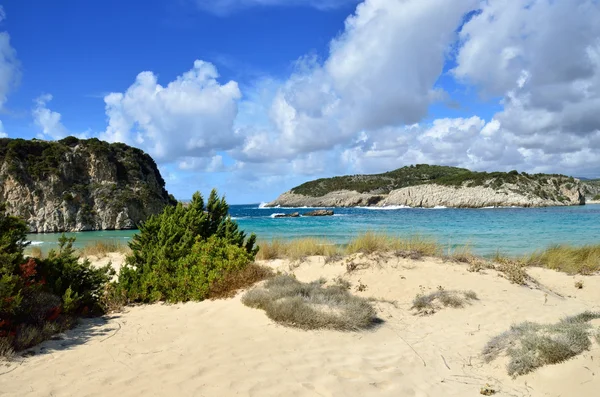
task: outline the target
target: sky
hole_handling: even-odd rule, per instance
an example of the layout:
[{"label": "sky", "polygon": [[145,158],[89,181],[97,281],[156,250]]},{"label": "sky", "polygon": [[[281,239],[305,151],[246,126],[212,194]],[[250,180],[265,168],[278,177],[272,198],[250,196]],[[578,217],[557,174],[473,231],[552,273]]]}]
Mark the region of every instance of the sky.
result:
[{"label": "sky", "polygon": [[182,200],[215,188],[233,204],[267,202],[300,183],[334,175],[384,172],[412,164],[437,164],[463,167],[480,171],[510,171],[561,173],[582,177],[600,177],[600,0],[208,0],[82,1],[0,0],[0,137],[55,140],[71,135],[125,143],[143,149],[156,160],[169,192]]}]

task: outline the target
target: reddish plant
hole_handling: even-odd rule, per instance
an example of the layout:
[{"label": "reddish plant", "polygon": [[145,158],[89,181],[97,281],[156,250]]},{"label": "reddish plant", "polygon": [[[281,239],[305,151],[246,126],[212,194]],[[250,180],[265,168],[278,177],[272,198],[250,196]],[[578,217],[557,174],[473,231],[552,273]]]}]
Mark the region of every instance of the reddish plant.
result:
[{"label": "reddish plant", "polygon": [[29,258],[29,260],[25,263],[20,265],[21,276],[24,281],[26,286],[29,286],[35,283],[35,277],[37,274],[37,269],[36,271],[37,264],[33,258]]}]

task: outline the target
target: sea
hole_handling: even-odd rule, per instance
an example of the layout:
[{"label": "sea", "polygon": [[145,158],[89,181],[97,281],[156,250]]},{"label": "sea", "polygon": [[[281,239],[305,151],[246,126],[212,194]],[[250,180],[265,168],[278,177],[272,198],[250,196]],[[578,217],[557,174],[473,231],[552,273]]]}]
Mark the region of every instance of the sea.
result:
[{"label": "sea", "polygon": [[[517,256],[543,249],[555,244],[566,244],[580,245],[600,243],[600,204],[568,207],[459,209],[439,207],[430,209],[403,207],[393,207],[333,208],[335,215],[330,217],[275,218],[275,214],[304,213],[314,208],[267,208],[262,204],[230,205],[230,214],[244,232],[256,234],[260,242],[276,239],[288,240],[306,237],[324,238],[334,244],[344,244],[359,234],[370,231],[403,237],[419,236],[436,240],[449,250],[459,246],[468,245],[474,253],[485,256],[491,256],[498,252],[507,255]],[[101,231],[70,233],[66,235],[76,237],[75,248],[99,241],[117,241],[126,245],[137,231]],[[29,234],[30,246],[38,246],[44,253],[56,247],[60,234]]]}]

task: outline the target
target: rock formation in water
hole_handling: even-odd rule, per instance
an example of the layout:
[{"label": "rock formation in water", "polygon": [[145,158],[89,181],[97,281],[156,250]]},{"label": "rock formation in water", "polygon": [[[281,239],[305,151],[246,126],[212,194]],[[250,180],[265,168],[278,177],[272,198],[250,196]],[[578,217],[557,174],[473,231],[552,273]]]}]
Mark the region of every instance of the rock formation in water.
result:
[{"label": "rock formation in water", "polygon": [[337,177],[308,182],[285,193],[266,206],[271,207],[309,207],[402,206],[431,208],[438,207],[476,208],[489,207],[531,207],[581,205],[585,204],[585,188],[578,179],[561,175],[519,173],[515,171],[507,172],[473,172],[462,168],[424,165],[416,165],[377,175],[361,175]]},{"label": "rock formation in water", "polygon": [[0,200],[6,203],[9,212],[24,219],[32,232],[52,232],[133,229],[151,215],[161,212],[166,205],[175,204],[175,199],[166,192],[164,181],[153,159],[141,150],[119,143],[110,144],[96,139],[80,140],[72,136],[58,141],[29,140],[0,138]]}]

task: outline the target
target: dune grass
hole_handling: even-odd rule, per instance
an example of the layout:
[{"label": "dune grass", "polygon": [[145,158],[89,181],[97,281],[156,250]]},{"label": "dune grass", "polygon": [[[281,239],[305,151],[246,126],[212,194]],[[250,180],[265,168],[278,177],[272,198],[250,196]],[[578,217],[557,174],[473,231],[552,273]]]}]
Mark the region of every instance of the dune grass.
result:
[{"label": "dune grass", "polygon": [[393,251],[414,252],[424,256],[439,256],[442,252],[441,246],[434,240],[428,239],[418,235],[412,236],[408,238],[395,237],[380,233],[369,231],[358,236],[351,240],[349,244],[345,247],[344,253],[348,254],[359,253],[371,254],[377,252],[389,252]]},{"label": "dune grass", "polygon": [[276,239],[277,240],[258,242],[260,249],[255,259],[260,260],[285,259],[298,260],[303,259],[309,256],[324,256],[328,257],[340,253],[340,248],[329,240],[317,238],[302,238],[288,241]]},{"label": "dune grass", "polygon": [[588,275],[600,271],[600,244],[583,246],[555,245],[543,250],[537,251],[532,254],[519,257],[512,257],[502,254],[498,250],[493,257],[485,258],[474,253],[469,244],[452,248],[446,248],[433,239],[425,238],[421,236],[401,237],[369,231],[354,238],[346,245],[336,245],[327,239],[319,238],[305,238],[294,240],[282,240],[264,241],[260,243],[260,250],[256,258],[258,260],[283,259],[300,260],[310,256],[324,256],[328,258],[340,258],[340,256],[361,253],[369,255],[376,253],[394,253],[399,257],[417,259],[421,257],[437,257],[456,262],[469,264],[471,272],[486,269],[495,269],[505,274],[510,281],[519,284],[525,284],[527,277],[526,268],[532,266],[543,267],[571,274],[579,274]]},{"label": "dune grass", "polygon": [[344,255],[359,253],[370,254],[380,252],[386,252],[413,253],[419,256],[439,256],[442,251],[441,246],[433,240],[424,238],[420,236],[413,236],[406,239],[373,232],[367,232],[354,238],[345,246],[338,245],[326,239],[318,238],[304,238],[286,241],[282,240],[263,241],[259,243],[260,249],[255,259],[260,260],[285,259],[297,260],[312,256],[338,257]]},{"label": "dune grass", "polygon": [[574,357],[590,348],[593,331],[590,321],[600,318],[600,312],[584,312],[577,315],[568,317],[554,324],[542,324],[527,322],[512,326],[511,329],[491,339],[483,350],[483,357],[488,363],[494,360],[504,352],[510,359],[507,368],[508,374],[512,376],[523,375],[545,365],[560,363]]},{"label": "dune grass", "polygon": [[85,257],[94,256],[100,258],[104,258],[110,253],[116,253],[129,254],[131,251],[127,245],[115,240],[106,240],[104,241],[97,241],[93,243],[89,244],[82,248],[79,252],[81,257]]},{"label": "dune grass", "polygon": [[371,327],[376,323],[376,311],[368,300],[351,295],[346,287],[339,285],[324,286],[324,280],[320,280],[309,283],[303,283],[288,275],[280,275],[267,281],[263,288],[256,288],[247,292],[242,298],[242,302],[249,307],[264,310],[269,318],[276,322],[286,326],[308,330],[321,329],[330,329],[344,331],[354,331]]},{"label": "dune grass", "polygon": [[522,259],[528,266],[534,266],[543,267],[571,274],[591,274],[600,271],[600,244],[595,245],[585,245],[580,247],[568,245],[554,245],[542,251],[538,251]]},{"label": "dune grass", "polygon": [[466,304],[470,304],[472,300],[478,300],[477,294],[473,291],[463,291],[447,290],[440,288],[439,290],[429,294],[418,294],[413,301],[412,309],[416,309],[418,314],[433,314],[441,308],[444,307],[463,308]]}]

